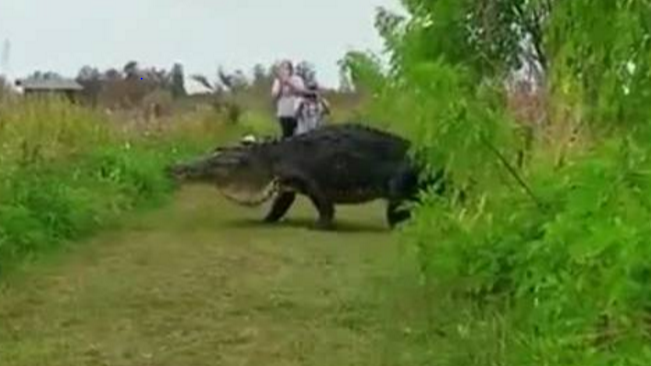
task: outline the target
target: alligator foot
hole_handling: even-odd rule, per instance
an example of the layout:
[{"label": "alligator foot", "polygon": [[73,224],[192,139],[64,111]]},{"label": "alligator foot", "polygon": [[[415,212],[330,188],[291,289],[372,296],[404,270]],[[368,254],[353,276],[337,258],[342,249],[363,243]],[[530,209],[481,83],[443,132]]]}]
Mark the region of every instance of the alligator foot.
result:
[{"label": "alligator foot", "polygon": [[268,217],[264,217],[261,222],[264,224],[269,225],[277,223],[280,220],[278,219],[270,218]]},{"label": "alligator foot", "polygon": [[283,192],[276,198],[272,205],[271,209],[267,215],[262,222],[269,223],[274,223],[279,221],[288,211],[292,205],[295,200],[296,196],[295,192]]},{"label": "alligator foot", "polygon": [[390,202],[387,208],[386,214],[386,218],[389,225],[391,229],[395,229],[398,225],[407,220],[410,219],[411,215],[410,211],[408,209],[404,209],[400,208],[401,204],[400,202],[394,202]]},{"label": "alligator foot", "polygon": [[313,226],[313,229],[320,231],[330,231],[334,230],[335,226],[332,220],[328,220],[318,219]]}]

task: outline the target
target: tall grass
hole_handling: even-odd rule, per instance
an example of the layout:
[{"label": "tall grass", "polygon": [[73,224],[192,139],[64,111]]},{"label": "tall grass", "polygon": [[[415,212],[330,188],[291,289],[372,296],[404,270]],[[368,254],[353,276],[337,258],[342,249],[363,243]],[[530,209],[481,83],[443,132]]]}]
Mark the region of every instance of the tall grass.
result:
[{"label": "tall grass", "polygon": [[234,132],[232,127],[227,129],[217,121],[204,116],[190,115],[162,124],[142,125],[116,122],[102,112],[73,105],[63,100],[49,98],[5,101],[0,108],[0,274],[13,264],[59,247],[64,243],[91,233],[119,217],[123,213],[139,208],[162,203],[172,191],[172,186],[164,174],[164,167],[175,159],[204,150],[214,143],[227,138]]},{"label": "tall grass", "polygon": [[[391,72],[383,74],[372,58],[356,56],[348,60],[356,80],[368,86],[374,98],[368,109],[381,122],[404,119],[405,123],[391,126],[412,138],[415,148],[428,167],[445,167],[452,181],[466,189],[464,202],[423,192],[424,200],[417,208],[415,218],[405,227],[404,238],[416,252],[428,300],[427,347],[434,350],[423,365],[647,365],[651,363],[651,306],[649,224],[651,217],[651,150],[648,143],[651,132],[651,30],[648,26],[651,10],[645,1],[577,0],[569,2],[451,1],[404,0],[411,17],[405,21],[390,17],[378,27],[392,54]],[[547,68],[540,95],[505,95],[499,73],[487,72],[486,65],[499,71],[503,57],[476,57],[484,48],[465,32],[475,26],[491,50],[509,44],[510,31],[500,34],[496,30],[512,28],[513,20],[505,16],[511,8],[530,12],[531,17],[549,10],[549,16],[539,22]],[[470,16],[490,2],[497,17],[484,16],[476,25]],[[517,49],[506,49],[504,56],[512,57]]]}]

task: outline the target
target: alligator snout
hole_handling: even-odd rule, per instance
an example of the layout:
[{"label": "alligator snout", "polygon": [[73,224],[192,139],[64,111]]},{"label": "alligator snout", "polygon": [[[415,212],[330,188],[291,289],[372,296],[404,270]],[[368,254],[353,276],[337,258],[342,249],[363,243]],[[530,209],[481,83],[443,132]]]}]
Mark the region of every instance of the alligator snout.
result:
[{"label": "alligator snout", "polygon": [[164,174],[169,178],[175,178],[176,174],[176,169],[174,165],[169,165],[164,168]]},{"label": "alligator snout", "polygon": [[182,166],[176,165],[169,165],[164,168],[164,173],[166,177],[172,180],[177,181],[181,180],[183,178],[185,169],[184,170]]}]

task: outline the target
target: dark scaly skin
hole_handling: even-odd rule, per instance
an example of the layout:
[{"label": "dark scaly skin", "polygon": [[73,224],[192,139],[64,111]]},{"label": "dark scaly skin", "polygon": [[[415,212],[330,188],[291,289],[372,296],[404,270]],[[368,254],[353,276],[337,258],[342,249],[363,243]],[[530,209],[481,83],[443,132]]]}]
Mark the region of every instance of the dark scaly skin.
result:
[{"label": "dark scaly skin", "polygon": [[386,218],[391,228],[410,217],[409,211],[400,207],[405,201],[414,201],[419,190],[418,171],[407,155],[410,145],[407,140],[386,132],[354,124],[337,124],[323,127],[304,134],[284,139],[216,149],[217,153],[202,160],[190,169],[188,164],[171,168],[171,172],[190,171],[204,182],[222,182],[227,178],[231,184],[257,182],[275,181],[277,185],[276,197],[264,221],[270,223],[280,221],[291,208],[297,193],[308,197],[318,212],[317,227],[321,229],[332,229],[336,204],[360,204],[382,198],[388,202]]}]

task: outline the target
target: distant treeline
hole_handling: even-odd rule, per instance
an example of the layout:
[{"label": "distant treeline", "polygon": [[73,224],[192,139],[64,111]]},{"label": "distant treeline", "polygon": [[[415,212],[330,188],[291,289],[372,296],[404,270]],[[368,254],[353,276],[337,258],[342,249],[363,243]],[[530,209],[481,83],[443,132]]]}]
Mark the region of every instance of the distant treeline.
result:
[{"label": "distant treeline", "polygon": [[[217,69],[214,76],[210,76],[198,74],[186,75],[182,64],[176,63],[169,69],[144,66],[136,61],[131,61],[120,67],[115,67],[103,70],[93,66],[83,66],[74,79],[84,87],[79,96],[78,101],[85,106],[109,110],[135,110],[144,111],[149,115],[161,116],[170,113],[179,106],[209,105],[216,110],[226,115],[228,120],[236,123],[244,111],[251,110],[273,114],[273,103],[270,96],[270,92],[277,64],[268,65],[256,64],[248,73],[241,70],[227,71],[221,67]],[[340,88],[336,89],[322,89],[323,93],[330,99],[339,113],[350,114],[361,101],[346,75],[346,70],[342,69]],[[296,64],[296,72],[305,79],[314,79],[318,82],[317,71],[311,63],[303,61]],[[56,72],[35,71],[26,79],[41,79],[62,78]],[[189,94],[187,88],[189,80],[204,88],[203,92]]]}]

